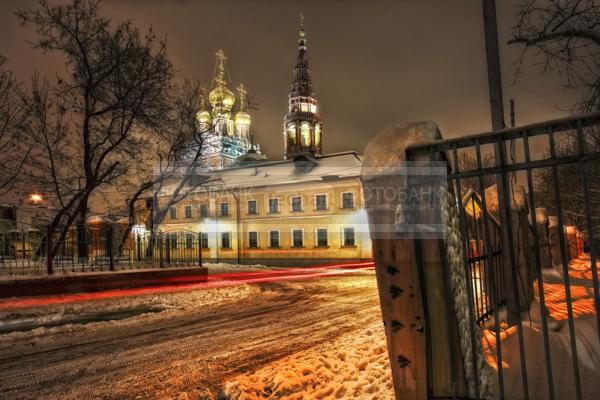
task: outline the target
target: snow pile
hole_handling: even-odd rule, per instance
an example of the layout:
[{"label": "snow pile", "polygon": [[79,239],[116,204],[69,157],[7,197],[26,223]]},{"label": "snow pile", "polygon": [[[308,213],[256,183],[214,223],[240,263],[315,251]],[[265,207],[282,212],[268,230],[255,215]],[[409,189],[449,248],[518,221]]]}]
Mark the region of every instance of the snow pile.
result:
[{"label": "snow pile", "polygon": [[[598,379],[600,368],[600,347],[595,327],[595,318],[591,317],[575,319],[575,328],[577,340],[577,354],[583,399],[595,399],[600,398],[600,383]],[[554,389],[554,395],[557,400],[568,400],[576,398],[568,327],[564,326],[557,332],[549,332],[549,347],[551,351],[551,361],[553,373]],[[533,400],[541,400],[549,398],[547,386],[546,355],[544,351],[543,338],[541,330],[523,324],[523,335],[529,392],[529,398]],[[504,325],[500,334],[502,354],[502,365],[504,377],[505,397],[511,399],[520,399],[524,398],[520,365],[521,360],[516,326],[508,328]],[[485,330],[482,342],[487,361],[494,369],[498,369],[496,354],[496,337],[492,331]]]},{"label": "snow pile", "polygon": [[340,336],[334,342],[323,344],[280,360],[254,372],[239,376],[225,385],[224,397],[233,400],[272,399],[318,399],[341,398],[366,399],[394,399],[394,393],[382,322],[374,322],[360,330]]}]

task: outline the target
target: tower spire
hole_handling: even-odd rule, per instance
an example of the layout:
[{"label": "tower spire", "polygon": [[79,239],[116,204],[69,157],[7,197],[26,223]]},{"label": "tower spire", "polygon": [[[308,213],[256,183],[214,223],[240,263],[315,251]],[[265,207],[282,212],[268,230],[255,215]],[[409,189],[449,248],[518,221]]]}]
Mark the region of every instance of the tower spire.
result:
[{"label": "tower spire", "polygon": [[213,114],[216,115],[225,116],[229,119],[229,114],[235,102],[235,95],[227,88],[226,71],[226,62],[227,58],[223,50],[219,49],[215,54],[216,58],[213,87],[209,95],[209,101],[212,107]]},{"label": "tower spire", "polygon": [[300,24],[299,35],[300,39],[301,39],[305,38],[304,23],[304,15],[301,13],[299,16],[300,20]]},{"label": "tower spire", "polygon": [[308,63],[306,34],[304,28],[304,16],[300,13],[300,21],[298,45],[298,57],[294,72],[294,77],[289,95],[289,108],[284,120],[285,159],[289,159],[302,154],[308,154],[319,157],[322,153],[322,127],[321,120],[317,112],[317,100],[313,91]]}]

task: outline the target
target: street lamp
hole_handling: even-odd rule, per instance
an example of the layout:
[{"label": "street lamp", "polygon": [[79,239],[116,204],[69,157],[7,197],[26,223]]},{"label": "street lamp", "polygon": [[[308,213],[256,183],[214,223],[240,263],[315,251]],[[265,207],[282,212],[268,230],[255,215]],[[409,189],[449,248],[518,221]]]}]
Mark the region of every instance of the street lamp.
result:
[{"label": "street lamp", "polygon": [[37,193],[34,193],[30,195],[30,199],[33,204],[39,204],[43,201],[43,197],[41,194]]}]

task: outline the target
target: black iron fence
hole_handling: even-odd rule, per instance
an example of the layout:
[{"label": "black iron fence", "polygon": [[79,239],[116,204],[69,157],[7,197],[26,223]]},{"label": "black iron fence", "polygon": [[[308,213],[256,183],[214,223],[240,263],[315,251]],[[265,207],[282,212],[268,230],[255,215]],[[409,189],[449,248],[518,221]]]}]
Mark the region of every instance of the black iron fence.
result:
[{"label": "black iron fence", "polygon": [[465,354],[472,368],[470,379],[476,382],[475,398],[483,397],[479,389],[485,369],[476,362],[480,353],[495,375],[497,395],[500,399],[594,399],[600,389],[600,302],[597,261],[598,251],[596,240],[600,226],[600,113],[593,114],[411,147],[407,155],[409,160],[420,154],[444,153],[449,165],[448,184],[458,206],[465,269],[469,310],[469,328],[480,343],[473,342],[472,354]]},{"label": "black iron fence", "polygon": [[207,250],[201,232],[175,231],[166,233],[135,230],[128,232],[118,224],[105,226],[85,225],[72,226],[64,235],[56,232],[50,236],[46,228],[36,228],[21,224],[20,228],[14,228],[0,233],[0,275],[42,274],[58,272],[81,272],[112,271],[128,269],[202,265],[202,250]]},{"label": "black iron fence", "polygon": [[[504,307],[506,303],[504,288],[500,283],[505,281],[502,266],[502,253],[501,226],[496,217],[492,215],[482,203],[481,197],[471,189],[463,199],[462,206],[465,216],[465,234],[464,239],[467,245],[466,261],[472,276],[473,298],[474,309],[477,323],[481,325],[491,317],[496,309]],[[489,233],[489,243],[485,239],[485,233]],[[486,212],[485,219],[481,213]],[[486,220],[488,225],[484,224]]]}]

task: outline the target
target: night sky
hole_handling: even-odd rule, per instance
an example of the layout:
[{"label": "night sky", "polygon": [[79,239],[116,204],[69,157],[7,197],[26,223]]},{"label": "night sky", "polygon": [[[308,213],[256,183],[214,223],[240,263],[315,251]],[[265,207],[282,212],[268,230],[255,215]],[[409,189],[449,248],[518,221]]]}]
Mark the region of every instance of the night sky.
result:
[{"label": "night sky", "polygon": [[[271,159],[281,159],[283,150],[282,123],[297,53],[298,15],[303,12],[308,40],[308,52],[314,87],[324,123],[324,153],[348,150],[362,151],[371,137],[392,123],[428,119],[438,122],[445,137],[484,132],[490,129],[481,2],[477,0],[382,1],[334,0],[323,1],[275,0],[200,1],[186,0],[104,0],[103,11],[114,20],[131,18],[142,29],[151,25],[159,36],[167,36],[170,57],[180,75],[211,81],[215,51],[222,47],[228,57],[233,89],[242,81],[260,108],[253,112],[253,126],[256,140]],[[514,63],[521,49],[505,44],[510,37],[510,27],[515,23],[516,1],[497,1],[503,69],[505,104],[511,97],[516,100],[518,125],[564,116],[579,98],[579,93],[562,89],[557,74],[549,73],[543,75],[534,58],[528,58],[529,64],[514,85]],[[60,57],[35,53],[25,41],[34,37],[31,29],[20,27],[12,12],[15,8],[36,4],[29,0],[3,0],[0,5],[0,53],[9,59],[9,68],[15,70],[20,78],[26,79],[36,70],[51,76],[65,71]]]}]

